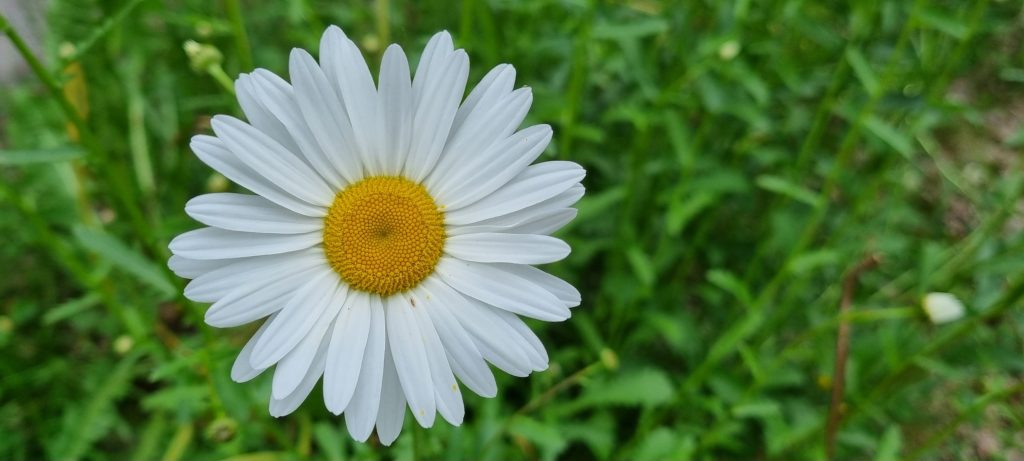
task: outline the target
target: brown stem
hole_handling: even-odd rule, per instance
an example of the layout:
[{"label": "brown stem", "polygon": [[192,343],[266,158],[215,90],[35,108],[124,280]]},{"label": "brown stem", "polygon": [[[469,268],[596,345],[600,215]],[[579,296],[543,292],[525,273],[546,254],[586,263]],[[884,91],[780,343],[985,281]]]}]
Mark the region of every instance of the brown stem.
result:
[{"label": "brown stem", "polygon": [[833,459],[835,452],[835,438],[841,421],[844,389],[846,364],[848,356],[851,331],[851,325],[849,313],[859,277],[862,273],[875,267],[880,263],[880,256],[876,254],[869,254],[848,272],[843,280],[841,301],[839,307],[839,315],[840,323],[836,340],[835,365],[831,397],[825,433],[825,445],[827,459]]}]

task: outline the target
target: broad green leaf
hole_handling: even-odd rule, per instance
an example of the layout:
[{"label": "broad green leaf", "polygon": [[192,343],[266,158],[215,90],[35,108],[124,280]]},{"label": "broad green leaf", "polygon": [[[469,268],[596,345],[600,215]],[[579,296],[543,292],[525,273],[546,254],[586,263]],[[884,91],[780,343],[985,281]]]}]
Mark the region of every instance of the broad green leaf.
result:
[{"label": "broad green leaf", "polygon": [[641,406],[649,407],[664,404],[672,400],[675,393],[672,382],[663,370],[651,368],[635,370],[624,370],[604,380],[596,381],[588,384],[581,396],[567,406],[577,408],[614,405]]}]

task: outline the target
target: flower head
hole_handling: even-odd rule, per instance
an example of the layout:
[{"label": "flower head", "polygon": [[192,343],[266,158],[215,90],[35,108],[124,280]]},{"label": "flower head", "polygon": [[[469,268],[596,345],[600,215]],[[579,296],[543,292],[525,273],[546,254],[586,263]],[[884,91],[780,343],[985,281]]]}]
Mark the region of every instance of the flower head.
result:
[{"label": "flower head", "polygon": [[515,70],[508,64],[493,68],[463,101],[469,62],[464,50],[455,50],[448,32],[437,33],[428,43],[412,79],[407,58],[397,44],[387,47],[376,84],[356,45],[337,27],[330,27],[321,40],[319,63],[306,50],[292,50],[288,81],[260,68],[236,81],[237,97],[248,122],[220,114],[211,120],[215,136],[197,135],[190,145],[200,160],[254,194],[214,193],[199,196],[186,203],[186,213],[207,227],[185,233],[172,240],[170,266],[181,277],[192,278],[184,293],[192,300],[211,303],[205,320],[215,327],[233,327],[267,318],[238,355],[230,375],[241,383],[274,366],[269,412],[276,417],[291,413],[305,400],[322,376],[325,405],[335,414],[344,414],[349,431],[356,440],[367,440],[375,425],[381,442],[390,444],[401,430],[407,405],[421,426],[431,427],[437,413],[454,425],[462,423],[464,411],[459,382],[484,397],[498,392],[488,362],[517,377],[547,368],[545,347],[518,316],[554,321],[566,320],[581,296],[571,285],[532,266],[562,260],[571,250],[562,240],[548,236],[576,217],[572,205],[582,197],[584,170],[573,162],[551,161],[533,164],[551,140],[551,127],[541,124],[518,130],[533,100],[529,88],[514,89]]}]

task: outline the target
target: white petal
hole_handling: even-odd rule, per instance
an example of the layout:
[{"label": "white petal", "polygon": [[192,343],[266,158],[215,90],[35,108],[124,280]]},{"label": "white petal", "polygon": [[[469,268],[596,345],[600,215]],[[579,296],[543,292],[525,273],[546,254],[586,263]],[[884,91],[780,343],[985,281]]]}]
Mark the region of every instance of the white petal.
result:
[{"label": "white petal", "polygon": [[306,283],[311,275],[322,270],[318,265],[311,268],[281,275],[277,277],[268,279],[255,279],[235,288],[209,307],[205,315],[205,322],[213,327],[226,328],[242,325],[262,318],[281,310],[289,299],[293,297],[296,290]]},{"label": "white petal", "polygon": [[299,199],[284,190],[248,166],[226,147],[222,141],[216,137],[204,135],[193,136],[190,146],[200,160],[232,181],[294,212],[313,217],[322,217],[326,215],[326,208],[314,205]]},{"label": "white petal", "polygon": [[472,337],[483,358],[509,374],[520,377],[528,376],[532,369],[529,356],[526,352],[518,347],[516,342],[512,341],[508,327],[494,313],[497,309],[461,294],[445,283],[430,277],[423,282],[443,303],[449,307],[454,316]]},{"label": "white petal", "polygon": [[508,229],[508,232],[531,234],[547,235],[556,232],[574,219],[578,215],[578,210],[571,208],[563,208],[565,209],[556,210],[548,214],[540,216],[536,219],[525,222]]},{"label": "white petal", "polygon": [[349,183],[355,183],[363,177],[362,164],[355,144],[353,131],[344,104],[320,67],[307,52],[299,50],[293,53],[290,63],[290,75],[294,89],[297,104],[315,140],[334,166],[335,170]]},{"label": "white petal", "polygon": [[330,306],[339,282],[337,274],[328,268],[324,268],[299,289],[295,293],[271,324],[266,333],[253,349],[251,361],[254,368],[267,367],[276,363],[295,347],[298,343],[312,328]]},{"label": "white petal", "polygon": [[518,340],[520,348],[526,352],[530,359],[534,371],[541,371],[547,369],[549,360],[547,352],[542,343],[533,331],[517,316],[509,312],[494,308],[493,312],[513,331],[513,337]]},{"label": "white petal", "polygon": [[306,398],[315,386],[323,372],[326,358],[326,343],[322,342],[313,360],[313,363],[297,387],[293,392],[283,399],[270,398],[269,411],[272,416],[277,417],[285,416],[295,411]]},{"label": "white petal", "polygon": [[173,239],[168,246],[174,254],[193,259],[222,259],[277,254],[300,250],[311,247],[321,242],[323,237],[321,230],[299,234],[270,234],[239,232],[207,227],[186,232]]},{"label": "white petal", "polygon": [[357,46],[339,28],[331,26],[325,33],[321,43],[321,58],[327,71],[329,62],[335,72],[327,72],[327,77],[336,79],[332,83],[343,101],[353,131],[354,141],[365,169],[372,172],[377,162],[377,155],[380,149],[378,142],[382,135],[377,131],[381,128],[377,123],[377,93],[372,76]]},{"label": "white petal", "polygon": [[200,260],[187,258],[177,255],[171,255],[167,263],[169,268],[179,277],[193,279],[209,272],[233,263],[239,260],[234,259],[212,260]]},{"label": "white petal", "polygon": [[346,425],[353,438],[360,441],[365,441],[369,436],[374,426],[380,406],[384,371],[386,342],[390,327],[386,323],[384,308],[379,297],[374,295],[370,306],[372,315],[370,331],[355,393],[345,412]]},{"label": "white petal", "polygon": [[514,67],[508,64],[499,64],[486,74],[470,93],[460,107],[453,122],[452,132],[457,133],[461,130],[466,120],[480,115],[512,91],[516,74]]},{"label": "white petal", "polygon": [[449,210],[454,210],[471,204],[490,194],[507,183],[526,169],[528,165],[538,158],[550,142],[552,135],[552,131],[549,125],[535,125],[522,130],[510,136],[499,139],[485,150],[467,150],[448,152],[440,165],[425,182],[432,195]]},{"label": "white petal", "polygon": [[379,308],[379,302],[372,303],[369,295],[365,292],[352,290],[338,317],[328,351],[328,360],[324,378],[324,398],[327,409],[336,415],[341,414],[349,403],[355,391],[371,325],[372,311]]},{"label": "white petal", "polygon": [[434,391],[426,352],[424,348],[424,339],[416,324],[416,320],[409,302],[401,296],[393,296],[385,299],[385,311],[387,316],[388,339],[402,387],[414,416],[422,427],[432,427],[436,411]]},{"label": "white petal", "polygon": [[423,301],[424,309],[430,316],[446,351],[453,372],[471,390],[484,397],[495,397],[497,389],[495,379],[470,335],[454,316],[451,305],[465,302],[463,297],[449,288],[436,286],[444,283],[429,277],[415,290],[419,293],[417,298]]},{"label": "white petal", "polygon": [[438,163],[437,170],[455,172],[474,179],[478,177],[487,178],[483,175],[475,176],[466,173],[481,172],[467,169],[466,164],[483,165],[504,162],[503,166],[518,168],[507,177],[506,181],[530,163],[532,159],[513,166],[509,163],[519,159],[502,154],[506,147],[501,151],[489,151],[489,147],[500,144],[512,134],[521,123],[532,103],[532,91],[528,88],[520,88],[486,109],[482,108],[479,112],[465,122],[459,131],[453,131],[446,143],[442,156]]},{"label": "white petal", "polygon": [[542,264],[554,262],[565,258],[572,251],[567,244],[558,238],[542,235],[494,233],[473,233],[448,237],[444,249],[445,253],[463,260],[488,263],[497,262],[523,264]]},{"label": "white petal", "polygon": [[405,176],[415,182],[421,182],[431,171],[439,158],[449,135],[453,121],[463,94],[468,76],[468,57],[463,50],[452,51],[451,38],[445,31],[438,34],[429,42],[417,68],[413,86],[414,111],[411,147],[404,169]]},{"label": "white petal", "polygon": [[303,376],[310,370],[315,354],[323,344],[329,343],[332,335],[332,330],[336,325],[335,320],[348,292],[348,287],[344,284],[339,284],[334,292],[328,306],[309,332],[303,336],[297,345],[277,363],[272,381],[272,394],[274,398],[282,399],[293,392],[299,385]]},{"label": "white petal", "polygon": [[[328,156],[318,143],[305,120],[302,111],[298,105],[296,96],[292,86],[275,74],[262,69],[258,69],[253,74],[253,82],[262,93],[264,105],[278,118],[291,135],[299,149],[291,151],[299,158],[303,159],[332,189],[337,190],[344,186],[346,182],[328,158]],[[294,62],[296,54],[293,50],[292,57]]]},{"label": "white petal", "polygon": [[457,426],[462,423],[465,412],[462,397],[449,363],[445,349],[430,317],[426,310],[425,298],[417,297],[415,292],[398,296],[408,297],[409,302],[417,301],[409,310],[413,315],[419,331],[423,339],[423,345],[428,361],[436,401],[437,411],[451,424]]},{"label": "white petal", "polygon": [[508,233],[546,235],[550,234],[560,229],[570,222],[577,216],[578,210],[571,208],[561,208],[539,213],[523,213],[517,212],[506,216],[523,219],[521,221],[511,222],[500,217],[466,226],[452,226],[445,230],[449,237],[466,234],[487,233]]},{"label": "white petal", "polygon": [[327,264],[320,249],[308,249],[297,252],[291,252],[278,255],[264,256],[240,259],[228,265],[201,275],[190,282],[185,288],[184,293],[187,298],[197,302],[214,302],[225,296],[233,290],[254,280],[265,280],[277,278],[282,274],[292,273],[306,270],[318,265],[323,265]]},{"label": "white petal", "polygon": [[185,211],[189,216],[206,225],[228,230],[247,232],[292,234],[316,231],[323,229],[323,220],[298,214],[257,195],[229,193],[213,193],[197,196],[185,204]]},{"label": "white petal", "polygon": [[390,350],[385,350],[385,357],[381,395],[376,425],[379,441],[386,446],[390,446],[397,438],[403,426],[406,406],[406,400],[401,386]]},{"label": "white petal", "polygon": [[388,175],[397,175],[401,173],[409,148],[412,126],[412,90],[408,60],[400,46],[392,44],[385,50],[380,72],[378,116],[382,119],[384,130],[383,148],[379,155],[381,163],[381,173]]},{"label": "white petal", "polygon": [[325,207],[331,205],[334,197],[334,192],[321,177],[293,153],[280,144],[248,124],[230,116],[216,115],[211,119],[211,125],[214,131],[228,149],[241,161],[272,183],[296,197],[311,204]]},{"label": "white petal", "polygon": [[584,195],[585,187],[577,183],[565,191],[551,198],[529,207],[517,211],[463,226],[449,226],[446,230],[449,235],[457,235],[478,232],[508,232],[546,234],[546,232],[530,231],[532,229],[550,229],[566,219],[571,213],[574,217],[576,212],[570,212],[568,207],[574,204]]},{"label": "white petal", "polygon": [[232,380],[239,383],[247,382],[262,373],[266,369],[256,369],[251,366],[250,359],[252,350],[258,340],[265,332],[271,320],[275,317],[271,316],[268,320],[264,322],[249,340],[245,344],[234,361],[230,374]]},{"label": "white petal", "polygon": [[508,183],[489,195],[463,208],[445,211],[445,224],[454,225],[469,224],[521,210],[555,196],[567,190],[584,177],[585,171],[575,163],[562,161],[550,161],[533,165],[529,167]]},{"label": "white petal", "polygon": [[561,279],[533,266],[514,264],[497,264],[497,266],[510,273],[512,273],[539,286],[552,293],[568,307],[575,307],[579,305],[581,301],[581,296],[579,292],[575,287]]},{"label": "white petal", "polygon": [[235,82],[236,95],[240,105],[249,123],[272,138],[292,152],[298,152],[298,146],[285,127],[263,103],[263,96],[253,83],[251,74],[241,74]]},{"label": "white petal", "polygon": [[545,289],[496,265],[464,261],[448,257],[442,257],[437,265],[436,272],[447,284],[464,294],[496,307],[529,317],[547,321],[562,321],[570,317],[571,313],[565,304]]}]

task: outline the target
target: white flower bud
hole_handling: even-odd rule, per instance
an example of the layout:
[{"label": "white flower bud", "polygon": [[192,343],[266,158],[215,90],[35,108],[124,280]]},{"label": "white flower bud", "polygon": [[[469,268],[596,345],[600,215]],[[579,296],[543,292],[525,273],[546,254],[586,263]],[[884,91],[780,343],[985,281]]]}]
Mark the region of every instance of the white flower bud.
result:
[{"label": "white flower bud", "polygon": [[951,322],[959,319],[963,317],[965,313],[964,305],[953,294],[934,292],[926,295],[923,299],[922,306],[930,321],[935,324],[942,324]]}]

